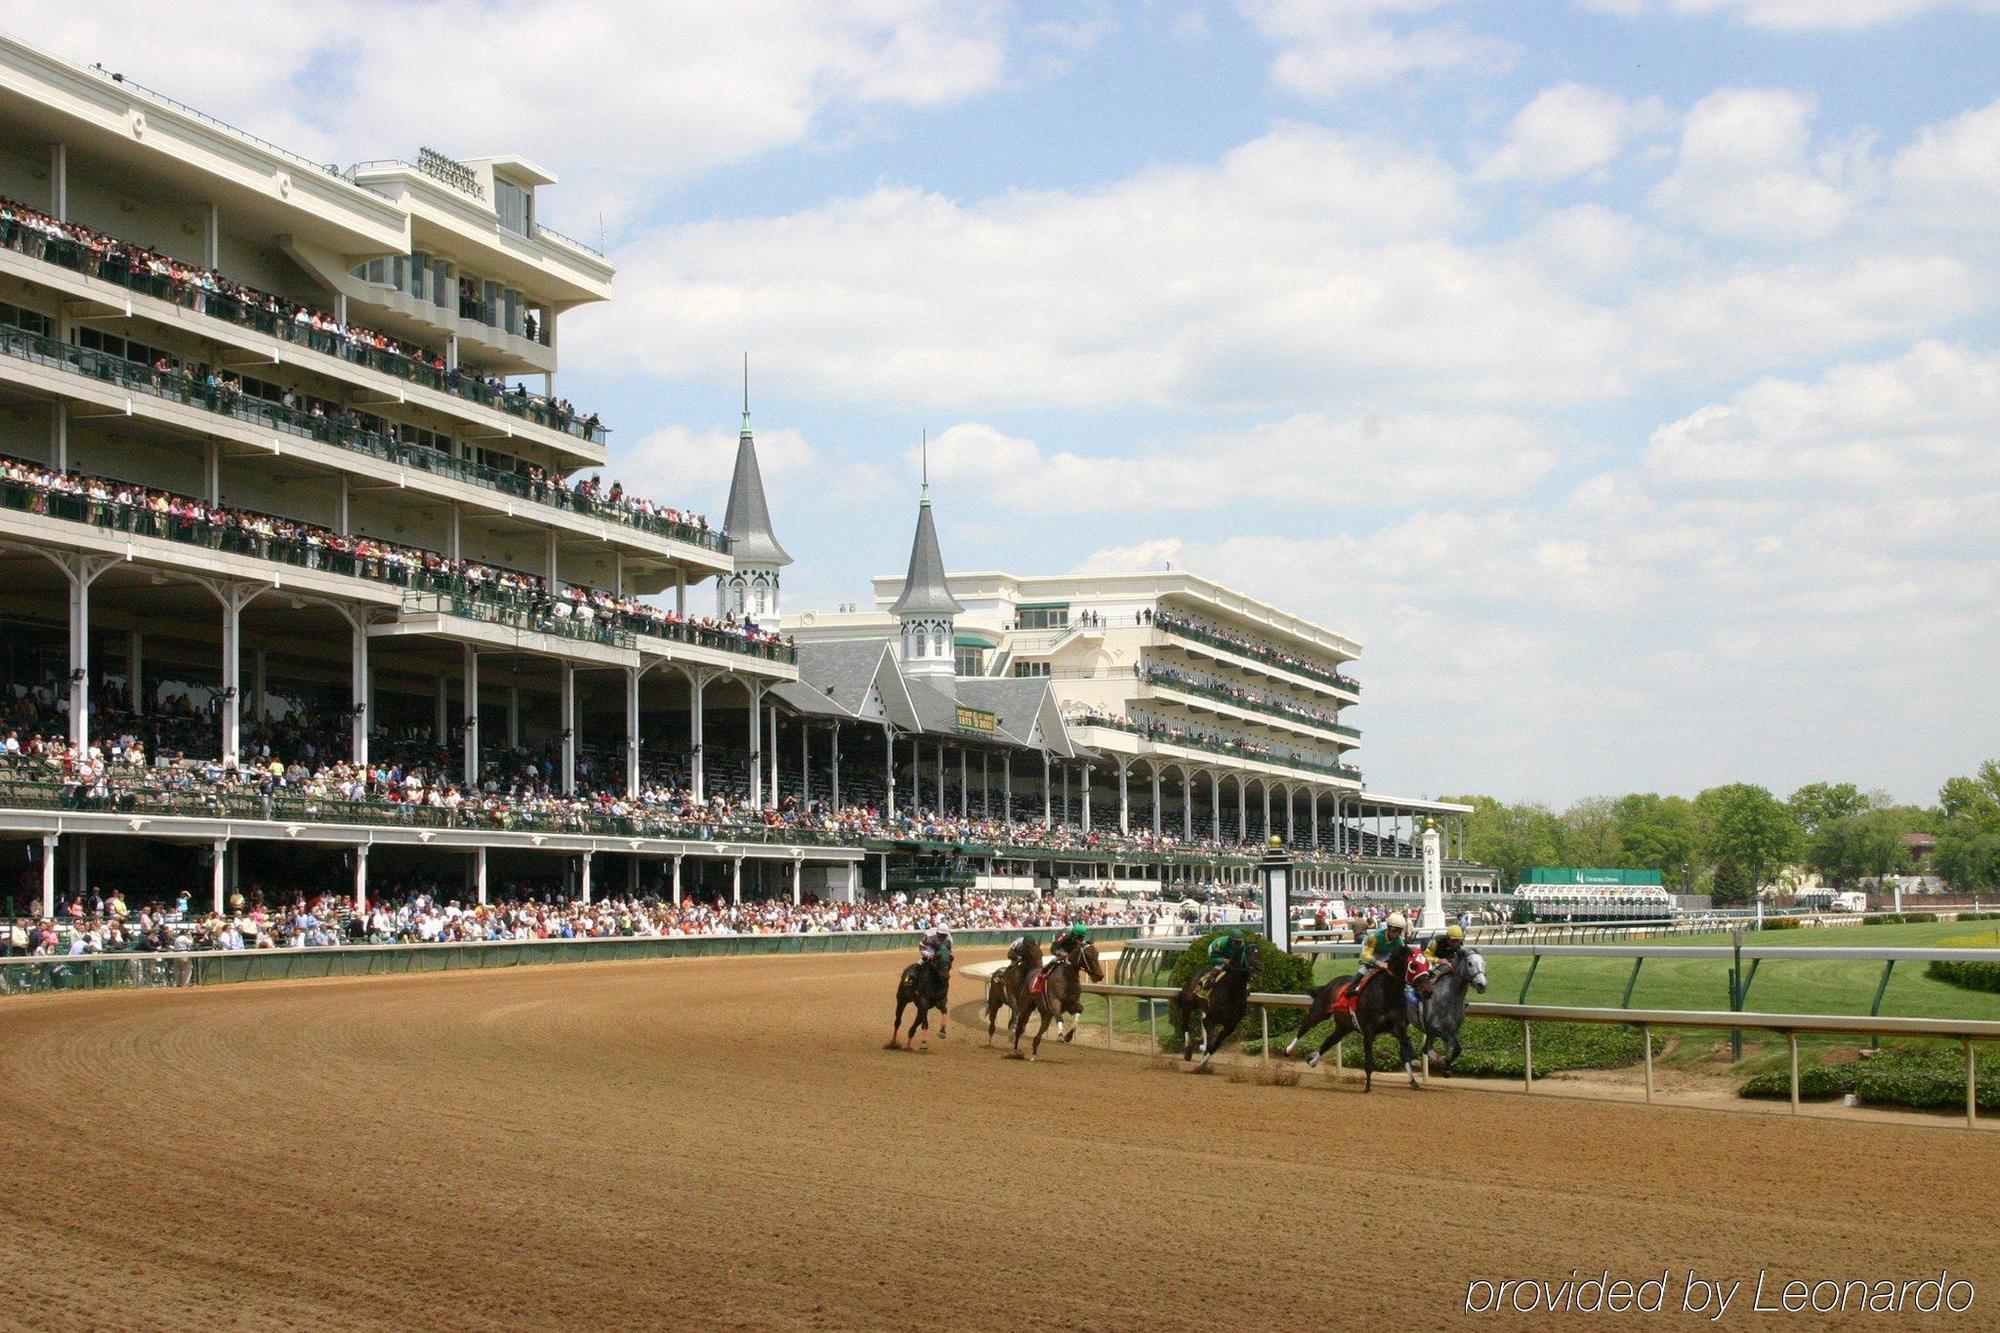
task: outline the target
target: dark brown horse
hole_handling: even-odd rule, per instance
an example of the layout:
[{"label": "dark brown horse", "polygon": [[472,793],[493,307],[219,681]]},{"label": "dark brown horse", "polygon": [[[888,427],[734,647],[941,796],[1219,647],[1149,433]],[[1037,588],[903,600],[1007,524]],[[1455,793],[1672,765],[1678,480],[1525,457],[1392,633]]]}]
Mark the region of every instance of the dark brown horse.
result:
[{"label": "dark brown horse", "polygon": [[940,1014],[938,1033],[941,1040],[946,1039],[947,1007],[951,959],[947,955],[908,965],[901,975],[897,992],[897,1007],[888,1049],[898,1048],[903,1013],[908,1006],[915,1005],[915,1013],[905,1040],[910,1049],[916,1049],[917,1034],[920,1029],[926,1034],[925,1046],[929,1030],[928,1015],[934,1009]]},{"label": "dark brown horse", "polygon": [[986,1015],[989,1021],[988,1046],[996,1033],[999,1010],[1007,1008],[1010,1031],[1027,1004],[1026,990],[1035,973],[1040,970],[1043,960],[1039,942],[1030,937],[1023,937],[1010,952],[1009,962],[989,977],[986,994]]},{"label": "dark brown horse", "polygon": [[[1416,1056],[1409,1039],[1405,989],[1413,981],[1413,966],[1427,974],[1427,966],[1421,963],[1422,955],[1412,950],[1398,955],[1391,963],[1359,980],[1359,991],[1351,1005],[1335,1005],[1358,985],[1355,977],[1342,977],[1312,992],[1311,1005],[1284,1054],[1292,1055],[1307,1032],[1330,1018],[1335,1022],[1331,1033],[1308,1058],[1308,1064],[1316,1068],[1327,1052],[1350,1032],[1358,1030],[1363,1038],[1365,1076],[1364,1091],[1372,1091],[1374,1039],[1384,1031],[1393,1032],[1398,1039],[1403,1066],[1413,1088],[1420,1086],[1414,1068]],[[1427,987],[1428,975],[1420,979]]]},{"label": "dark brown horse", "polygon": [[1037,1057],[1041,1040],[1053,1021],[1060,1039],[1065,1042],[1073,1041],[1075,1024],[1064,1025],[1069,1015],[1081,1015],[1082,975],[1087,973],[1092,981],[1101,983],[1104,979],[1095,943],[1087,942],[1075,954],[1075,963],[1067,957],[1059,958],[1041,974],[1042,985],[1037,991],[1030,982],[1023,994],[1024,1006],[1016,1009],[1013,1032],[1013,1050],[1018,1053],[1019,1042],[1032,1015],[1039,1014],[1041,1023],[1032,1040],[1029,1060]]},{"label": "dark brown horse", "polygon": [[1199,1053],[1202,1057],[1197,1071],[1206,1070],[1213,1056],[1235,1031],[1248,1011],[1248,995],[1258,956],[1253,951],[1249,959],[1229,964],[1211,986],[1205,989],[1202,983],[1209,973],[1206,968],[1188,980],[1169,1003],[1171,1016],[1183,1027],[1183,1062]]}]

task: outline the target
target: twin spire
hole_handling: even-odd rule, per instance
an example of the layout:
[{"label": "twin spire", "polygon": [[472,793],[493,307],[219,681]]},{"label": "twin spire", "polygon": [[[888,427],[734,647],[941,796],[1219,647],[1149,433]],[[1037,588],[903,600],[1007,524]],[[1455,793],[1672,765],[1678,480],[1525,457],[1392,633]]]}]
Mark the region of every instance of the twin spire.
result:
[{"label": "twin spire", "polygon": [[[744,354],[742,423],[731,486],[725,512],[725,528],[731,540],[732,555],[737,566],[784,566],[793,562],[775,537],[759,469],[750,419],[748,355]],[[891,611],[898,616],[953,617],[965,610],[949,590],[928,494],[928,431],[922,439],[922,479],[919,511],[907,575],[900,596]]]}]

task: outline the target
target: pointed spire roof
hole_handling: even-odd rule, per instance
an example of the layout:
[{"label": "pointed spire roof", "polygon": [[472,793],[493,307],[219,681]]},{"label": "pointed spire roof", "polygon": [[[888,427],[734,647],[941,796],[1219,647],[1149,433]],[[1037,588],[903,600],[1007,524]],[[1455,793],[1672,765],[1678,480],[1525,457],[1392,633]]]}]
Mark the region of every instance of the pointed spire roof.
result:
[{"label": "pointed spire roof", "polygon": [[744,372],[744,402],[741,431],[724,521],[725,529],[731,540],[732,555],[738,563],[783,566],[792,563],[792,559],[778,542],[773,531],[755,448],[750,419],[747,354]]},{"label": "pointed spire roof", "polygon": [[930,615],[955,616],[966,609],[951,595],[937,537],[928,493],[926,440],[925,477],[909,566],[901,593],[890,612],[899,616],[917,616]]}]

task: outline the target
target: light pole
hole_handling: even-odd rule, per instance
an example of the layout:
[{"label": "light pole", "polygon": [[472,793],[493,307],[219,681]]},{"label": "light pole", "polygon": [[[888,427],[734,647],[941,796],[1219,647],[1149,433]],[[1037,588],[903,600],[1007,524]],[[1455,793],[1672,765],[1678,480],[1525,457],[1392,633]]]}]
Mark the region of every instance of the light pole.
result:
[{"label": "light pole", "polygon": [[1442,894],[1441,841],[1434,819],[1427,820],[1422,840],[1423,870],[1423,891],[1422,928],[1426,933],[1443,929],[1444,912]]},{"label": "light pole", "polygon": [[1292,863],[1281,838],[1273,834],[1258,867],[1261,881],[1265,934],[1280,951],[1289,952],[1291,941],[1289,906]]}]

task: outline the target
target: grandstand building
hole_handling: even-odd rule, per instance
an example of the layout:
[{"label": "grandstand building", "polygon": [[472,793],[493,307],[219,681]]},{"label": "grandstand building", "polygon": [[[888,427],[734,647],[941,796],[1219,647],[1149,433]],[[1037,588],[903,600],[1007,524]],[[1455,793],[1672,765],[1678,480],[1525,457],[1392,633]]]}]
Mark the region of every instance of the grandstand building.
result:
[{"label": "grandstand building", "polygon": [[[1326,891],[1416,891],[1415,821],[1460,809],[1369,794],[1351,760],[1352,642],[1186,575],[1039,580],[946,575],[926,493],[905,578],[877,581],[877,613],[797,616],[780,605],[781,546],[762,489],[748,402],[723,522],[606,481],[610,425],[560,395],[559,338],[569,311],[610,298],[615,271],[603,255],[540,222],[555,176],[519,156],[318,164],[97,67],[83,68],[0,36],[0,749],[0,901],[46,914],[100,882],[165,896],[195,886],[203,899],[314,886],[449,880],[483,903],[497,883],[534,892],[832,896],[941,884],[1178,888],[1249,881],[1254,857],[1237,840],[1287,833],[1308,857],[1299,882]],[[1473,888],[1475,869],[1453,859],[1447,874]],[[1007,819],[1052,826],[1025,838]]]}]

